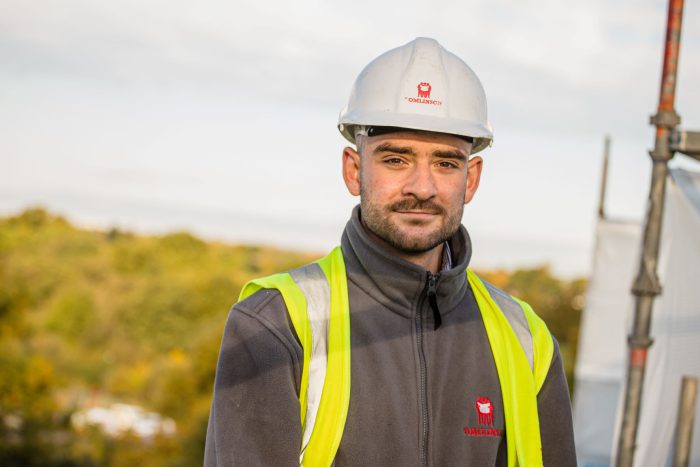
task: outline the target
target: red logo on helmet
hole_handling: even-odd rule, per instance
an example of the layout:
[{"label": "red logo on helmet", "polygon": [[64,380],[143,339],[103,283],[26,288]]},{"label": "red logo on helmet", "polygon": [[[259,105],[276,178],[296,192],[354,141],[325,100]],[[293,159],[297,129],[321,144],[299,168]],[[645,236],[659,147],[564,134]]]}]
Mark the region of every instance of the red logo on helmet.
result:
[{"label": "red logo on helmet", "polygon": [[418,95],[419,98],[430,98],[430,94],[432,88],[429,82],[422,82],[417,85]]},{"label": "red logo on helmet", "polygon": [[428,82],[420,82],[417,86],[417,97],[404,96],[405,100],[413,104],[424,104],[438,106],[442,106],[442,101],[434,98],[430,98],[432,89],[432,85]]},{"label": "red logo on helmet", "polygon": [[475,407],[477,411],[478,415],[478,423],[481,425],[489,425],[493,426],[494,422],[493,417],[493,413],[494,407],[490,400],[486,397],[478,397],[476,400]]}]

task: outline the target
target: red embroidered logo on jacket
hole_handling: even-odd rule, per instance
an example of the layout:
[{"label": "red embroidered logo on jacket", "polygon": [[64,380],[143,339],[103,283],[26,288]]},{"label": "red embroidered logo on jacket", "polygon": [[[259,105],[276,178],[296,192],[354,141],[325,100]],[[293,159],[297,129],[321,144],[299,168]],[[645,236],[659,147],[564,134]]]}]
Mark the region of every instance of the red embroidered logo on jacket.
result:
[{"label": "red embroidered logo on jacket", "polygon": [[463,431],[466,436],[475,437],[503,437],[503,429],[493,428],[494,422],[494,406],[488,397],[478,397],[475,402],[474,406],[478,416],[478,424],[483,426],[477,427],[464,427]]},{"label": "red embroidered logo on jacket", "polygon": [[494,423],[493,418],[493,405],[490,400],[486,397],[480,397],[476,399],[475,405],[478,415],[478,423],[481,425],[489,425],[493,426]]}]

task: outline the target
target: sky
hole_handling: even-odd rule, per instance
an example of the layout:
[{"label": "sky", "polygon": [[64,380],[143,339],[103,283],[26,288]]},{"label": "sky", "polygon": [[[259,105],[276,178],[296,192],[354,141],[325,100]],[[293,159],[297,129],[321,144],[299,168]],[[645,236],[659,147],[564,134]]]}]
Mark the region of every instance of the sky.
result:
[{"label": "sky", "polygon": [[[469,64],[484,84],[495,137],[493,147],[483,152],[484,170],[479,191],[463,215],[474,244],[473,266],[480,269],[527,267],[546,263],[563,276],[586,275],[590,269],[605,134],[613,138],[606,209],[612,218],[642,219],[647,198],[654,132],[647,120],[657,107],[667,4],[658,0],[555,0],[394,2],[250,1],[106,0],[0,0],[0,215],[15,213],[29,206],[42,205],[80,225],[98,228],[116,227],[149,234],[185,229],[208,239],[269,245],[323,252],[337,244],[352,207],[358,202],[342,184],[340,156],[345,142],[336,127],[339,110],[345,105],[357,73],[376,56],[420,36],[432,37]],[[700,129],[700,6],[690,0],[685,5],[676,104],[685,128]],[[678,155],[671,164],[700,172],[700,164]]]}]

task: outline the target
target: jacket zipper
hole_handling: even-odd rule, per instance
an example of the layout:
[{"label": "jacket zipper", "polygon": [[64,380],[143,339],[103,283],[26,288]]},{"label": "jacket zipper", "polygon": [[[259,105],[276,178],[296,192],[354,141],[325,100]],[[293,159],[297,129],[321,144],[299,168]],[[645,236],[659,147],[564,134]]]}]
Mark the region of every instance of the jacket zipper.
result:
[{"label": "jacket zipper", "polygon": [[420,378],[419,389],[419,400],[421,407],[421,427],[422,429],[420,445],[420,458],[421,466],[427,467],[427,461],[426,450],[428,431],[428,413],[427,406],[426,383],[426,363],[423,345],[423,313],[422,306],[418,309],[417,320],[417,341],[419,357]]},{"label": "jacket zipper", "polygon": [[[417,344],[419,356],[420,379],[419,394],[419,401],[421,406],[422,428],[420,447],[420,452],[421,466],[428,467],[427,456],[427,447],[429,427],[427,400],[427,377],[426,360],[424,350],[424,335],[423,308],[424,302],[421,302],[418,307],[416,324],[417,328]],[[440,274],[433,274],[428,270],[427,293],[427,297],[436,319],[435,326],[435,330],[439,325],[440,317],[436,302],[436,284]]]},{"label": "jacket zipper", "polygon": [[439,278],[439,274],[433,274],[428,270],[428,292],[427,294],[429,303],[433,312],[434,324],[434,330],[437,330],[441,325],[441,314],[437,302],[437,293],[436,289],[437,281]]}]

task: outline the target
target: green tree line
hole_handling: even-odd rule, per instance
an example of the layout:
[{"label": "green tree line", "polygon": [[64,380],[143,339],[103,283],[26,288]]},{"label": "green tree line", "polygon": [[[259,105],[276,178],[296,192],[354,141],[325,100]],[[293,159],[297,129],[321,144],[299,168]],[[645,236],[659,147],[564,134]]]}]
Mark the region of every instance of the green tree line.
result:
[{"label": "green tree line", "polygon": [[[63,218],[37,207],[0,220],[0,466],[201,466],[217,356],[226,317],[243,284],[252,278],[290,269],[314,260],[318,256],[267,247],[206,242],[184,231],[157,236],[137,235],[117,229],[102,231],[77,228]],[[571,382],[584,280],[563,281],[553,276],[546,267],[514,271],[481,272],[488,280],[529,302],[547,322],[562,347],[566,368]],[[110,437],[95,426],[75,427],[70,417],[82,408],[114,402],[133,404],[176,421],[176,433],[143,438],[132,432]]]}]

